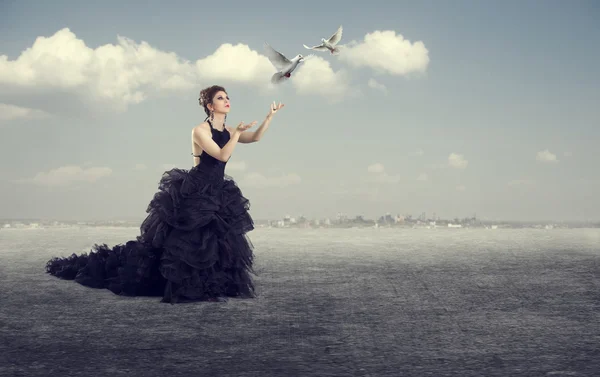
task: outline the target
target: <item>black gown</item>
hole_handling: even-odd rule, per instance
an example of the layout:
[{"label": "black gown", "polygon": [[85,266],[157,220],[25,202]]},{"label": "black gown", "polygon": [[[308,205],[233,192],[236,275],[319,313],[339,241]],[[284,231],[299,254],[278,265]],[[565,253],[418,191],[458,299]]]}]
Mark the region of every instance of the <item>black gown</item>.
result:
[{"label": "black gown", "polygon": [[[140,226],[140,237],[110,248],[105,244],[95,244],[89,254],[85,253],[64,258],[55,257],[47,262],[46,272],[63,279],[73,280],[85,286],[96,288],[106,288],[119,295],[136,296],[162,296],[161,302],[174,303],[196,301],[221,301],[231,297],[249,298],[256,297],[255,288],[252,280],[253,246],[246,233],[254,229],[253,220],[248,212],[250,205],[232,178],[224,173],[226,163],[203,153],[199,164],[188,170],[175,168],[164,173],[160,181],[158,191],[148,205],[147,216]],[[209,121],[213,139],[221,148],[230,140],[230,133],[225,129],[221,131],[214,129]]]}]

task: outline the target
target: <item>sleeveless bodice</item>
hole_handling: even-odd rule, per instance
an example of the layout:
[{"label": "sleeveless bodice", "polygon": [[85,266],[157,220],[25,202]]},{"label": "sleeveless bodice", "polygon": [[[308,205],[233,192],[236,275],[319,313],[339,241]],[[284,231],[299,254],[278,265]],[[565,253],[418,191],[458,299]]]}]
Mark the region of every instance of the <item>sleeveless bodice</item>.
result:
[{"label": "sleeveless bodice", "polygon": [[[213,157],[209,154],[203,151],[200,155],[194,155],[195,157],[199,157],[200,161],[198,165],[194,166],[193,170],[194,169],[209,173],[216,177],[223,177],[225,168],[226,162],[221,161]],[[224,128],[221,132],[213,127],[209,119],[208,123],[211,129],[212,138],[219,147],[223,148],[226,143],[230,140],[230,134],[228,130]]]}]

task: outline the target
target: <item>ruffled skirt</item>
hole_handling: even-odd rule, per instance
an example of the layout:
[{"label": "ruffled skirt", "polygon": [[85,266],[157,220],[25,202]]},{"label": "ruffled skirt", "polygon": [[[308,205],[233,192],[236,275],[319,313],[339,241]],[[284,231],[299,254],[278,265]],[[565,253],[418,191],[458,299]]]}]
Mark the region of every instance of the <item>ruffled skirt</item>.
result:
[{"label": "ruffled skirt", "polygon": [[253,245],[245,234],[254,228],[253,220],[248,212],[250,204],[231,177],[223,174],[218,174],[196,167],[189,170],[173,169],[164,173],[159,185],[159,189],[149,204],[147,211],[148,215],[140,227],[140,235],[134,240],[111,247],[105,244],[95,244],[90,252],[63,258],[56,257],[47,262],[46,271],[59,278],[73,280],[88,287],[108,289],[118,295],[141,296],[162,296],[162,302],[172,303],[209,300],[221,300],[227,297],[255,298],[255,288],[251,277],[253,261]]}]

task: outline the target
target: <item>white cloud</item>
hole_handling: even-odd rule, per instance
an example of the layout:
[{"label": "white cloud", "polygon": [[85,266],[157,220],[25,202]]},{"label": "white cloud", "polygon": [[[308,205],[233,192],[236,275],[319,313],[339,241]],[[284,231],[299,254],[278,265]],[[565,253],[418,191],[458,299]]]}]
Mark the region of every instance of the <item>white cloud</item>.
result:
[{"label": "white cloud", "polygon": [[367,180],[370,182],[385,183],[397,183],[401,180],[400,176],[395,176],[387,174],[384,167],[382,163],[377,163],[370,165],[367,169],[368,172],[371,173]]},{"label": "white cloud", "polygon": [[112,170],[107,167],[97,167],[83,168],[79,166],[70,165],[68,166],[64,166],[45,172],[38,172],[33,178],[16,180],[13,182],[18,183],[30,183],[43,186],[63,187],[82,182],[93,183],[104,177],[106,177],[112,174]]},{"label": "white cloud", "polygon": [[338,58],[351,66],[356,67],[369,67],[380,73],[385,73],[402,76],[414,73],[424,73],[428,67],[429,61],[428,51],[423,42],[419,41],[412,43],[401,35],[392,30],[387,30],[381,31],[377,30],[373,32],[366,34],[362,42],[353,41],[343,46],[342,52]]},{"label": "white cloud", "polygon": [[263,188],[272,187],[281,188],[298,184],[302,181],[299,175],[292,173],[286,174],[276,177],[267,177],[261,174],[257,173],[249,173],[244,176],[243,180],[240,184],[244,186],[250,187]]},{"label": "white cloud", "polygon": [[463,155],[454,153],[451,153],[448,158],[448,165],[451,167],[459,169],[464,169],[468,166],[468,162],[466,159],[465,160]]},{"label": "white cloud", "polygon": [[332,103],[338,102],[348,96],[356,96],[360,95],[360,91],[350,86],[350,80],[349,75],[345,70],[333,71],[329,62],[320,57],[314,56],[305,60],[292,74],[290,79],[298,94],[308,95],[315,94],[325,96]]},{"label": "white cloud", "polygon": [[427,181],[429,178],[427,174],[425,173],[421,173],[417,178],[418,181]]},{"label": "white cloud", "polygon": [[50,114],[44,111],[34,109],[30,108],[17,106],[9,104],[0,103],[0,122],[6,122],[18,119],[42,119],[46,118],[50,116]]},{"label": "white cloud", "polygon": [[[109,43],[95,48],[89,47],[68,28],[63,28],[49,37],[40,36],[13,61],[5,55],[0,55],[0,101],[8,97],[16,106],[30,107],[32,103],[39,104],[33,107],[52,112],[75,111],[74,106],[78,105],[88,110],[93,109],[124,111],[131,105],[140,103],[150,97],[182,93],[218,82],[229,83],[236,82],[267,90],[271,86],[270,79],[275,70],[267,58],[243,44],[222,44],[211,54],[194,62],[184,59],[173,52],[163,51],[144,41],[138,42],[118,35],[116,44]],[[311,74],[318,73],[321,66],[322,76],[316,79],[331,86],[327,89],[311,91],[327,95],[344,93],[345,73],[330,74],[317,60],[306,67],[304,79],[298,82],[299,90],[305,92],[311,88],[310,82]]]},{"label": "white cloud", "polygon": [[195,66],[201,81],[238,82],[261,85],[266,87],[270,82],[270,78],[276,71],[266,56],[261,55],[256,51],[250,49],[249,46],[239,43],[235,45],[228,43],[219,46],[213,54],[196,62]]},{"label": "white cloud", "polygon": [[368,82],[368,86],[371,88],[382,91],[382,92],[387,94],[387,87],[383,84],[379,83],[379,82],[372,78],[370,78]]},{"label": "white cloud", "polygon": [[550,151],[546,149],[546,150],[538,152],[536,156],[536,160],[542,162],[558,162],[558,161],[555,154],[551,153]]},{"label": "white cloud", "polygon": [[15,60],[9,61],[6,55],[0,56],[0,88],[5,89],[18,88],[29,94],[47,95],[53,92],[75,94],[85,98],[89,105],[97,101],[110,106],[117,110],[125,110],[128,105],[140,103],[151,94],[167,90],[175,90],[188,89],[196,85],[193,66],[173,53],[161,51],[151,46],[146,42],[137,43],[127,38],[118,36],[116,45],[108,44],[92,49],[67,28],[63,28],[50,37],[40,37]]},{"label": "white cloud", "polygon": [[377,163],[370,165],[367,169],[369,173],[383,173],[385,170],[384,165],[380,163]]}]

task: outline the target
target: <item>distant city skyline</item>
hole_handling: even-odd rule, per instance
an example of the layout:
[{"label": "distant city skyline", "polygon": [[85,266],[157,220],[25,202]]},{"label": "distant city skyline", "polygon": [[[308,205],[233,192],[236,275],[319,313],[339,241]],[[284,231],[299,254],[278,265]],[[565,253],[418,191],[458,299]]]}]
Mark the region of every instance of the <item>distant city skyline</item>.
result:
[{"label": "distant city skyline", "polygon": [[[304,218],[305,220],[316,221],[329,220],[336,221],[340,219],[349,220],[355,220],[360,218],[370,221],[377,221],[385,217],[399,217],[406,221],[424,221],[422,222],[436,221],[449,222],[471,220],[487,222],[528,223],[546,223],[550,222],[559,223],[596,223],[600,226],[600,220],[595,219],[568,220],[559,218],[549,219],[525,220],[494,218],[490,218],[473,214],[469,216],[458,216],[442,217],[436,214],[406,214],[387,212],[372,217],[361,214],[349,214],[341,212],[327,216],[308,216],[301,214],[286,214],[278,217],[268,218],[262,217],[253,219],[256,223],[275,221],[290,218],[296,220]],[[15,217],[11,218],[7,217],[0,217],[0,222],[8,223],[16,221],[25,221],[29,222],[42,221],[46,222],[50,221],[83,222],[135,222],[136,224],[142,221],[145,216],[130,216],[97,218],[70,218],[48,217]]]},{"label": "distant city skyline", "polygon": [[[53,2],[3,1],[0,8],[0,218],[110,219],[143,218],[163,172],[172,167],[191,168],[190,129],[206,117],[197,102],[199,90],[214,83],[226,86],[233,104],[228,124],[263,120],[272,101],[286,103],[260,142],[236,147],[227,169],[251,203],[251,215],[257,219],[275,219],[289,213],[314,218],[332,217],[338,212],[375,218],[387,212],[405,214],[435,213],[442,218],[467,217],[475,213],[485,219],[520,221],[600,221],[600,162],[599,62],[600,6],[591,1],[456,2],[372,2],[345,8],[341,2],[292,2],[278,5],[260,0],[252,2],[230,1],[221,11],[190,1],[143,6],[113,1],[90,3],[63,0]],[[264,54],[264,41],[288,56],[315,53],[283,84],[275,87],[268,82],[275,70]],[[301,44],[314,45],[343,25],[342,45],[347,46],[339,56],[306,50]],[[318,9],[308,21],[305,9]]]}]

